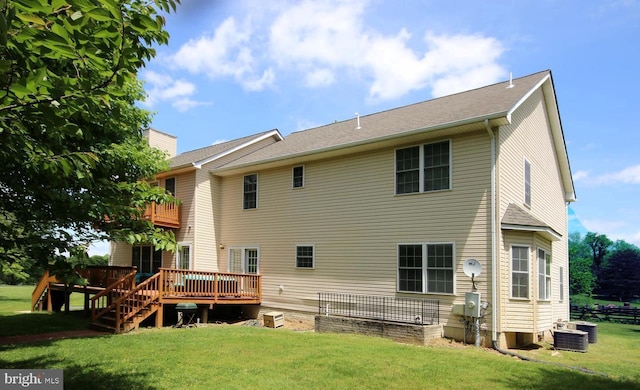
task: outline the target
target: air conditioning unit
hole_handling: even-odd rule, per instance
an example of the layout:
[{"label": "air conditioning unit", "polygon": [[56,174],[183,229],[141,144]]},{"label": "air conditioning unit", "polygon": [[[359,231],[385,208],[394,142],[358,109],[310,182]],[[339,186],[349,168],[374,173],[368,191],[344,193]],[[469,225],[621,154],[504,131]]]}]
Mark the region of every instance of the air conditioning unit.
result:
[{"label": "air conditioning unit", "polygon": [[283,313],[279,312],[268,312],[263,314],[263,318],[264,324],[265,327],[276,328],[282,326],[284,326],[284,317]]},{"label": "air conditioning unit", "polygon": [[588,348],[588,333],[583,331],[570,329],[561,329],[554,331],[554,346],[556,349],[580,352],[587,352]]}]

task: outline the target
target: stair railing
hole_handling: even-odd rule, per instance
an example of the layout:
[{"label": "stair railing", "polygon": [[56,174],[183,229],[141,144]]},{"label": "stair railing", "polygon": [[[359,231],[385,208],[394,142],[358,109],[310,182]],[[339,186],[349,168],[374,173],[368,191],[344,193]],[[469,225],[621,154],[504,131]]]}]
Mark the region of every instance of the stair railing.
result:
[{"label": "stair railing", "polygon": [[139,284],[127,294],[121,297],[115,302],[117,305],[122,307],[121,311],[122,321],[125,322],[129,320],[146,308],[153,302],[158,301],[160,294],[159,289],[160,273],[157,273]]},{"label": "stair railing", "polygon": [[119,279],[91,298],[91,318],[92,322],[96,322],[101,317],[108,313],[113,309],[116,308],[116,302],[130,291],[135,288],[135,283],[136,271],[135,269]]}]

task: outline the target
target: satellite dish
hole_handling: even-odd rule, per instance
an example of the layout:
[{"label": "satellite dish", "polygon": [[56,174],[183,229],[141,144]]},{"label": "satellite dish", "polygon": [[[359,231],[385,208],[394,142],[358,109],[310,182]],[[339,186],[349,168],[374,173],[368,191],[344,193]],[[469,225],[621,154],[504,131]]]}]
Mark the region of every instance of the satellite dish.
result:
[{"label": "satellite dish", "polygon": [[480,275],[482,271],[482,267],[480,263],[480,262],[475,259],[469,259],[464,261],[463,268],[464,273],[469,277],[476,277]]}]

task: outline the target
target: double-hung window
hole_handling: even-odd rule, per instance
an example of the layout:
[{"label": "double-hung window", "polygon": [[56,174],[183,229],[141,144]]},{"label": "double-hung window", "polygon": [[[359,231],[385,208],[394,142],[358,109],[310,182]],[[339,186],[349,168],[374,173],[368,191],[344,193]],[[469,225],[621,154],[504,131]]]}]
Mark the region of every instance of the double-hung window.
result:
[{"label": "double-hung window", "polygon": [[398,247],[398,291],[405,292],[434,293],[453,293],[454,279],[454,244],[446,243],[441,244],[400,244]]},{"label": "double-hung window", "polygon": [[293,166],[292,177],[292,187],[295,188],[300,188],[304,187],[304,166],[295,166],[294,168]]},{"label": "double-hung window", "polygon": [[523,246],[511,246],[511,298],[529,298],[529,247]]},{"label": "double-hung window", "polygon": [[244,176],[243,187],[243,209],[253,209],[257,208],[257,199],[258,183],[258,179],[257,174],[253,174]]},{"label": "double-hung window", "polygon": [[435,143],[425,144],[421,146],[415,146],[396,150],[396,194],[400,194],[446,190],[451,188],[451,142],[448,140]]},{"label": "double-hung window", "polygon": [[296,268],[314,268],[314,245],[296,245]]},{"label": "double-hung window", "polygon": [[551,300],[551,255],[546,251],[542,249],[538,249],[538,296],[539,300]]}]

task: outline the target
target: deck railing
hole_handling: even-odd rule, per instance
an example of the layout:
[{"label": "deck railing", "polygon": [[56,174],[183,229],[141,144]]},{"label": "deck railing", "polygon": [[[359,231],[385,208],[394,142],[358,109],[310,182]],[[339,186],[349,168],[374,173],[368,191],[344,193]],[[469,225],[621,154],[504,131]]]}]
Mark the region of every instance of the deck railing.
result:
[{"label": "deck railing", "polygon": [[77,273],[82,277],[86,279],[88,285],[96,287],[105,287],[109,286],[123,277],[131,273],[136,271],[136,267],[124,266],[87,266],[86,268],[77,270]]},{"label": "deck railing", "polygon": [[261,298],[261,276],[253,274],[226,273],[202,271],[160,268],[161,280],[162,297],[171,297],[175,298],[186,297],[219,298],[234,298],[257,299]]},{"label": "deck railing", "polygon": [[359,318],[424,325],[439,324],[439,301],[431,299],[422,299],[387,296],[372,296],[332,293],[318,293],[318,300],[319,314]]},{"label": "deck railing", "polygon": [[153,202],[147,206],[143,218],[151,221],[153,224],[167,227],[178,228],[180,227],[179,205],[174,203],[164,203],[160,204]]}]

